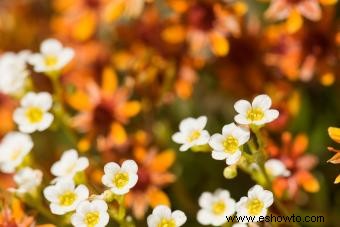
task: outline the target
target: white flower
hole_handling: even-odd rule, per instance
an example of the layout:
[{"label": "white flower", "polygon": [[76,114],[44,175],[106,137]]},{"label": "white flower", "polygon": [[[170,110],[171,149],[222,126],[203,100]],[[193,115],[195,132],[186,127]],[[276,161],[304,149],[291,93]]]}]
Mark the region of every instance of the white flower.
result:
[{"label": "white flower", "polygon": [[274,109],[270,109],[272,102],[270,97],[266,95],[258,95],[253,99],[252,103],[249,102],[245,100],[240,100],[235,103],[234,107],[237,112],[238,112],[238,116],[237,114],[234,119],[237,123],[241,124],[250,125],[248,124],[261,125],[271,122],[276,119],[279,115],[278,111]]},{"label": "white flower", "polygon": [[[250,216],[254,217],[254,222],[258,222],[260,220],[258,220],[260,216],[266,216],[267,212],[267,208],[268,208],[272,205],[273,201],[273,195],[271,191],[265,190],[259,185],[255,185],[255,186],[251,188],[248,192],[248,197],[242,197],[238,203],[237,201],[236,207],[237,215],[238,217],[245,216]],[[246,218],[242,221],[246,223],[247,219]]]},{"label": "white flower", "polygon": [[28,76],[28,71],[26,67],[26,63],[27,57],[30,53],[27,51],[22,51],[17,54],[10,52],[6,53],[0,57],[0,92],[7,94],[14,95],[20,93],[23,89],[25,84],[25,80]]},{"label": "white flower", "polygon": [[290,175],[290,172],[286,167],[283,162],[277,159],[271,159],[265,162],[265,169],[268,174],[273,177],[283,176],[286,177]]},{"label": "white flower", "polygon": [[194,118],[187,118],[181,121],[180,125],[179,126],[180,132],[176,132],[172,137],[172,140],[177,143],[183,145],[180,147],[180,151],[185,151],[194,146],[207,144],[209,140],[209,135],[208,131],[204,130],[205,127],[207,122],[207,118],[206,116],[202,116],[196,119]]},{"label": "white flower", "polygon": [[14,176],[14,180],[18,187],[19,188],[12,190],[19,193],[26,193],[31,191],[41,184],[43,173],[39,170],[35,170],[29,167],[25,167],[25,168],[19,170]]},{"label": "white flower", "polygon": [[169,226],[173,227],[177,227],[181,226],[186,222],[187,218],[185,214],[182,211],[178,210],[171,212],[171,209],[168,207],[163,205],[159,205],[153,209],[153,212],[147,217],[147,221],[148,227],[169,227]]},{"label": "white flower", "polygon": [[122,163],[121,167],[116,163],[112,162],[108,163],[104,166],[104,175],[102,178],[102,182],[105,186],[110,187],[110,190],[114,193],[118,195],[120,195],[128,193],[130,189],[131,188],[136,185],[136,184],[138,180],[138,174],[137,176],[138,167],[135,161],[131,160],[127,160]]},{"label": "white flower", "polygon": [[71,61],[74,56],[74,52],[73,49],[69,48],[64,48],[60,42],[58,40],[54,39],[47,39],[42,42],[40,48],[40,52],[42,53],[38,53],[31,55],[28,61],[34,66],[34,71],[39,72],[55,72],[60,70],[67,64]]},{"label": "white flower", "polygon": [[29,92],[22,98],[20,102],[21,106],[14,111],[13,118],[18,125],[21,132],[30,133],[37,131],[42,131],[48,128],[51,124],[54,118],[52,114],[48,112],[52,105],[52,98],[50,94],[46,92],[42,92],[38,93]]},{"label": "white flower", "polygon": [[227,221],[227,216],[232,216],[235,211],[235,201],[230,197],[230,193],[226,190],[218,189],[214,193],[206,192],[202,193],[199,199],[199,204],[201,208],[197,214],[197,221],[203,225],[207,225],[220,226]]},{"label": "white flower", "polygon": [[84,202],[80,203],[76,210],[76,213],[72,216],[71,221],[72,225],[78,227],[103,227],[107,225],[109,221],[109,215],[107,211],[108,207],[104,200],[93,200],[92,202],[86,201],[82,201]]},{"label": "white flower", "polygon": [[240,158],[242,154],[240,147],[248,141],[250,137],[250,133],[248,129],[237,126],[233,123],[225,125],[222,130],[222,134],[215,134],[210,138],[209,144],[213,149],[212,153],[212,157],[217,160],[222,160],[226,159],[226,163],[229,165],[235,164]]},{"label": "white flower", "polygon": [[236,223],[231,226],[233,227],[246,227],[249,225],[242,223]]},{"label": "white flower", "polygon": [[89,191],[85,185],[80,185],[76,187],[72,179],[64,179],[59,181],[55,185],[51,185],[45,188],[43,192],[45,197],[50,203],[50,209],[53,214],[62,215],[68,212],[75,210],[80,203],[81,202],[87,199],[89,195]]},{"label": "white flower", "polygon": [[59,178],[73,178],[76,173],[84,170],[89,166],[89,162],[87,158],[85,157],[79,157],[77,151],[73,149],[72,149],[65,151],[59,161],[55,162],[52,166],[51,169],[51,173],[55,176]]},{"label": "white flower", "polygon": [[0,144],[0,170],[3,172],[8,173],[12,173],[16,170],[14,169],[21,164],[24,158],[31,150],[33,146],[33,143],[31,138],[29,135],[18,132],[12,132],[7,134],[6,134]]}]

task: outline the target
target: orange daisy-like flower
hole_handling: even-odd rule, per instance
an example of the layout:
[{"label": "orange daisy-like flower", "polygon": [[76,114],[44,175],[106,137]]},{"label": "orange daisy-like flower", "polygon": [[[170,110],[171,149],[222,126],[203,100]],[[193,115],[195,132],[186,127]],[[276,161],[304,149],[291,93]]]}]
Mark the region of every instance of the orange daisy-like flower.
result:
[{"label": "orange daisy-like flower", "polygon": [[[338,143],[340,143],[340,128],[330,127],[328,129],[328,133],[332,140],[333,140]],[[330,159],[327,161],[333,164],[340,164],[340,150],[337,150],[331,147],[328,148],[328,149],[333,152],[335,152],[335,155]],[[335,184],[340,183],[340,173],[336,178],[334,182]]]},{"label": "orange daisy-like flower", "polygon": [[328,5],[335,4],[338,0],[272,0],[270,5],[265,14],[267,18],[275,20],[280,20],[287,19],[287,27],[288,31],[294,32],[298,30],[302,26],[303,22],[301,15],[310,20],[315,21],[320,20],[322,14],[320,4]]},{"label": "orange daisy-like flower", "polygon": [[274,144],[270,144],[268,147],[268,151],[271,157],[277,158],[283,162],[287,168],[292,174],[288,177],[278,177],[273,180],[273,190],[277,197],[281,197],[286,196],[291,199],[297,198],[300,187],[301,189],[302,187],[305,191],[313,193],[318,191],[320,187],[318,180],[313,175],[310,170],[317,164],[318,160],[314,155],[304,154],[308,146],[308,137],[304,134],[298,134],[294,140],[289,132],[285,132],[282,136],[282,145],[283,146],[279,147]]},{"label": "orange daisy-like flower", "polygon": [[175,152],[172,150],[166,150],[159,152],[154,148],[147,148],[143,145],[140,144],[135,147],[133,152],[134,158],[137,162],[138,166],[138,181],[135,187],[127,194],[126,201],[127,205],[132,208],[132,210],[136,218],[142,218],[147,210],[149,206],[153,208],[159,205],[165,205],[170,206],[170,201],[166,193],[161,189],[175,181],[175,176],[171,173],[168,172],[168,170],[173,164],[175,160]]}]

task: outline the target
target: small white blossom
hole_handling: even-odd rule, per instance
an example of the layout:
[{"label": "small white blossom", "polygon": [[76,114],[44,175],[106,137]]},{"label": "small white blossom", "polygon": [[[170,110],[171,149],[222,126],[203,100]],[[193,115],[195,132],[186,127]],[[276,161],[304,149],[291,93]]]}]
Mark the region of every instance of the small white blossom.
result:
[{"label": "small white blossom", "polygon": [[46,92],[42,92],[38,93],[29,92],[22,98],[20,102],[21,106],[14,111],[13,118],[18,125],[21,132],[30,133],[37,131],[42,131],[48,128],[52,123],[54,118],[52,114],[48,112],[52,105],[52,98],[50,94]]},{"label": "small white blossom", "polygon": [[138,174],[137,176],[138,167],[135,161],[131,160],[127,160],[122,163],[121,167],[116,163],[112,162],[108,163],[104,166],[104,175],[102,178],[102,182],[105,186],[109,187],[112,192],[118,195],[120,195],[128,193],[131,188],[136,185],[136,184],[138,180]]},{"label": "small white blossom", "polygon": [[45,197],[50,203],[50,209],[53,214],[62,215],[68,212],[75,210],[80,203],[88,198],[89,192],[85,185],[80,185],[76,187],[74,183],[71,179],[65,179],[58,181],[55,185],[51,185],[45,188],[43,192]]},{"label": "small white blossom", "polygon": [[[254,217],[254,222],[258,222],[260,216],[266,216],[267,212],[267,209],[272,205],[273,201],[273,193],[267,190],[265,190],[259,185],[255,185],[255,186],[251,188],[248,192],[248,197],[242,197],[238,203],[237,201],[236,207],[237,215],[238,217],[245,216],[250,216]],[[243,222],[246,223],[247,219],[245,218]]]},{"label": "small white blossom", "polygon": [[80,203],[76,210],[76,213],[72,215],[71,221],[72,225],[78,227],[103,227],[107,225],[109,221],[109,215],[107,211],[108,207],[104,200],[93,200],[92,202],[86,201],[82,201],[84,202]]},{"label": "small white blossom", "polygon": [[42,180],[43,173],[39,170],[35,170],[29,167],[25,167],[25,168],[19,170],[14,176],[14,180],[18,187],[19,188],[12,190],[20,194],[27,193],[33,190],[41,184]]},{"label": "small white blossom", "polygon": [[17,54],[10,52],[3,54],[0,58],[0,92],[6,94],[15,95],[19,93],[24,89],[25,81],[28,76],[28,71],[26,67],[26,63],[27,57],[30,53],[27,51],[22,51]]},{"label": "small white blossom", "polygon": [[183,211],[177,210],[176,210],[172,212],[170,208],[161,204],[153,209],[153,212],[147,217],[147,221],[148,227],[168,227],[166,226],[177,227],[181,226],[186,222],[187,218]]},{"label": "small white blossom", "polygon": [[72,149],[65,151],[59,161],[55,162],[52,166],[51,169],[51,173],[55,176],[59,178],[73,178],[75,174],[81,171],[83,171],[89,166],[89,162],[87,158],[85,157],[79,157],[77,151],[73,149]]},{"label": "small white blossom", "polygon": [[239,115],[236,115],[234,119],[236,123],[247,125],[252,124],[257,125],[261,125],[274,121],[279,116],[279,112],[278,111],[274,109],[270,109],[270,108],[272,104],[271,98],[267,95],[258,95],[253,99],[252,103],[251,103],[246,100],[240,100],[235,103],[234,107],[238,114]]},{"label": "small white blossom", "polygon": [[42,42],[40,48],[40,53],[38,53],[31,55],[28,61],[28,62],[34,66],[34,71],[39,72],[56,72],[60,70],[67,64],[71,61],[74,56],[74,50],[70,48],[64,48],[60,42],[58,40],[54,39],[47,39]]},{"label": "small white blossom", "polygon": [[8,173],[12,173],[16,170],[14,169],[21,164],[24,158],[31,150],[33,146],[33,143],[31,138],[29,135],[18,132],[12,132],[7,134],[6,134],[0,144],[0,170],[3,172]]},{"label": "small white blossom", "polygon": [[231,226],[233,227],[248,227],[248,225],[244,223],[236,223]]},{"label": "small white blossom", "polygon": [[242,154],[240,147],[248,141],[250,137],[250,133],[248,129],[244,128],[238,126],[233,123],[225,125],[222,130],[222,134],[215,134],[210,138],[209,144],[213,149],[212,153],[212,157],[217,160],[222,160],[226,159],[226,163],[229,165],[235,164],[240,158]]},{"label": "small white blossom", "polygon": [[209,140],[209,135],[208,131],[204,130],[205,127],[207,122],[207,118],[206,116],[202,116],[196,119],[194,118],[187,118],[181,121],[180,125],[179,126],[180,131],[175,133],[172,137],[172,140],[177,143],[183,145],[180,147],[180,151],[185,151],[194,146],[207,144]]},{"label": "small white blossom", "polygon": [[230,198],[230,194],[228,190],[217,189],[214,193],[206,192],[202,193],[199,199],[199,204],[201,208],[197,214],[197,221],[203,225],[207,225],[220,226],[227,221],[227,217],[233,215],[235,211],[235,200]]},{"label": "small white blossom", "polygon": [[283,162],[277,159],[271,159],[265,162],[265,169],[268,174],[273,177],[283,176],[286,177],[290,175],[290,172],[286,167]]}]

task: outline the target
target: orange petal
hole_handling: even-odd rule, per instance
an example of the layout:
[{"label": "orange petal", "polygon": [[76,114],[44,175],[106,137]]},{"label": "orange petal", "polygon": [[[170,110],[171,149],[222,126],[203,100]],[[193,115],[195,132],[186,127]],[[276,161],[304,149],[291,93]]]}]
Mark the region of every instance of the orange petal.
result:
[{"label": "orange petal", "polygon": [[222,35],[218,33],[212,33],[210,36],[211,45],[212,51],[216,56],[224,56],[228,54],[229,50],[229,43],[227,39]]},{"label": "orange petal", "polygon": [[335,180],[334,183],[336,184],[340,183],[340,173]]},{"label": "orange petal", "polygon": [[333,164],[340,164],[340,152],[339,152],[335,154],[332,158],[327,161],[328,162],[332,163]]},{"label": "orange petal", "polygon": [[137,147],[133,150],[133,154],[136,161],[139,162],[143,162],[145,159],[147,154],[147,150],[143,147],[139,146]]},{"label": "orange petal", "polygon": [[292,155],[296,156],[295,157],[299,156],[303,153],[304,153],[308,146],[309,140],[308,142],[308,137],[304,134],[298,134],[295,138],[292,149]]},{"label": "orange petal", "polygon": [[103,70],[102,79],[102,91],[107,95],[112,95],[112,93],[116,90],[117,86],[117,76],[115,72],[112,68],[107,67]]},{"label": "orange petal", "polygon": [[149,189],[147,193],[148,193],[149,200],[150,202],[150,206],[154,208],[155,207],[158,205],[163,205],[170,206],[170,201],[166,193],[163,192],[163,191],[156,187],[153,187]]},{"label": "orange petal", "polygon": [[123,126],[120,124],[116,122],[114,124],[113,122],[111,126],[110,137],[115,144],[120,145],[126,142],[127,138],[127,135],[125,130]]},{"label": "orange petal", "polygon": [[313,193],[319,191],[320,187],[318,180],[310,173],[306,171],[301,171],[297,173],[297,179],[299,183],[303,187],[305,191]]},{"label": "orange petal", "polygon": [[338,143],[340,143],[340,128],[333,127],[329,127],[328,129],[328,133],[331,139]]},{"label": "orange petal", "polygon": [[96,25],[96,17],[94,13],[90,11],[88,11],[86,12],[81,14],[81,16],[75,25],[72,31],[71,31],[72,36],[77,40],[82,41],[86,40],[94,33]]},{"label": "orange petal", "polygon": [[164,151],[157,155],[156,156],[152,161],[150,165],[150,169],[157,172],[164,172],[174,163],[175,157],[175,153],[174,151],[169,149],[169,150]]},{"label": "orange petal", "polygon": [[288,183],[286,179],[282,178],[276,178],[273,182],[273,186],[272,184],[273,190],[275,194],[278,198],[282,198],[283,195],[285,191],[286,191],[288,187]]},{"label": "orange petal", "polygon": [[335,4],[338,0],[319,0],[320,3],[324,5],[331,5]]},{"label": "orange petal", "polygon": [[163,30],[162,35],[161,33],[163,40],[164,40],[169,43],[176,44],[183,42],[186,36],[186,32],[182,25],[174,25],[172,26],[170,26]]},{"label": "orange petal", "polygon": [[106,5],[103,15],[104,21],[109,22],[107,23],[112,22],[118,19],[123,13],[125,9],[125,6],[124,1],[120,0],[117,1],[112,1]]},{"label": "orange petal", "polygon": [[286,22],[286,28],[289,33],[294,33],[300,29],[302,27],[303,23],[303,19],[298,11],[294,10],[290,13],[290,14]]},{"label": "orange petal", "polygon": [[79,90],[67,95],[66,98],[69,105],[73,108],[77,110],[83,111],[92,109],[91,108],[91,104],[90,99],[87,93],[83,91]]},{"label": "orange petal", "polygon": [[141,106],[140,102],[136,101],[130,101],[123,104],[124,105],[120,108],[120,112],[124,115],[122,116],[131,117],[132,117],[136,115],[140,112],[141,108]]}]

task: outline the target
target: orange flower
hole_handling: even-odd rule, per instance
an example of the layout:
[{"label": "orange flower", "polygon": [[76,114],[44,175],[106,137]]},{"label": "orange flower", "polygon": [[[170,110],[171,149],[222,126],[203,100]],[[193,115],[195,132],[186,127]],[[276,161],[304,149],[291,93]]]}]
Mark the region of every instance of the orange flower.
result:
[{"label": "orange flower", "polygon": [[287,196],[288,198],[293,199],[298,196],[299,188],[302,188],[306,191],[312,193],[319,191],[320,186],[318,180],[314,177],[310,171],[317,164],[318,160],[314,155],[304,154],[308,146],[308,137],[304,134],[298,134],[293,141],[292,136],[289,132],[282,133],[282,146],[280,147],[272,143],[268,147],[268,151],[270,156],[281,160],[286,166],[290,170],[291,174],[289,177],[281,177],[274,179],[273,184],[273,189],[275,194],[279,197]]},{"label": "orange flower", "polygon": [[[340,128],[330,127],[328,129],[328,133],[332,140],[333,140],[338,143],[340,143]],[[337,150],[331,147],[328,148],[328,149],[333,152],[335,152],[335,155],[330,159],[327,161],[333,164],[340,164],[340,150]],[[340,183],[340,173],[336,178],[334,184]]]},{"label": "orange flower", "polygon": [[149,206],[153,208],[161,204],[169,206],[170,205],[170,201],[166,193],[161,189],[175,180],[175,176],[167,171],[171,167],[175,160],[175,152],[172,150],[165,150],[161,152],[157,152],[156,148],[146,148],[145,145],[140,144],[134,147],[133,153],[134,158],[137,162],[139,168],[138,171],[138,181],[136,186],[127,194],[126,201],[127,205],[132,208],[132,210],[136,218],[140,219],[143,217]]},{"label": "orange flower", "polygon": [[300,29],[303,23],[303,19],[302,19],[301,15],[310,20],[315,21],[320,20],[321,16],[321,10],[320,3],[326,5],[335,4],[337,0],[272,0],[270,5],[265,14],[267,18],[275,20],[280,20],[287,19],[286,25],[288,32],[294,32]]}]

